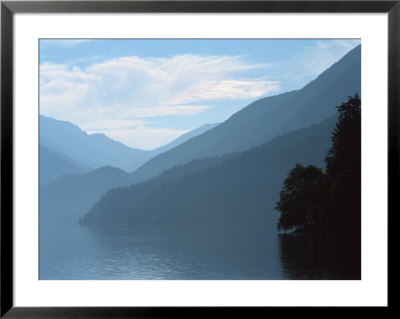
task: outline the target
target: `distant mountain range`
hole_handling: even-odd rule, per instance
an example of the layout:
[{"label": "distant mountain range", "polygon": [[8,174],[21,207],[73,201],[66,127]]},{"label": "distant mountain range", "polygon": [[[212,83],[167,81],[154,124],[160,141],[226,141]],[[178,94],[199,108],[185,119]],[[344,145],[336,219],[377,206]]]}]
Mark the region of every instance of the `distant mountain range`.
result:
[{"label": "distant mountain range", "polygon": [[51,150],[64,154],[76,162],[90,167],[97,168],[102,166],[111,165],[125,170],[134,169],[150,158],[151,158],[151,152],[131,148],[123,144],[113,140],[102,134],[88,134],[77,126],[69,122],[61,121],[40,115],[40,144]]},{"label": "distant mountain range", "polygon": [[[361,50],[360,46],[351,51],[317,78],[302,89],[258,100],[233,115],[226,121],[184,141],[170,149],[164,149],[162,153],[156,154],[135,171],[128,173],[112,167],[100,168],[88,173],[63,176],[40,188],[40,205],[41,223],[50,220],[62,220],[75,223],[88,212],[82,222],[88,225],[132,225],[136,223],[161,223],[165,220],[186,220],[190,216],[199,221],[205,213],[204,220],[216,220],[208,214],[216,214],[215,218],[224,220],[231,212],[235,219],[252,218],[268,218],[260,213],[271,209],[271,204],[278,198],[279,188],[288,171],[295,162],[322,166],[326,152],[330,146],[330,136],[336,117],[336,107],[356,92],[361,93]],[[43,145],[52,148],[57,143],[59,151],[80,163],[85,157],[76,158],[82,149],[67,143],[65,151],[63,144],[46,137]],[[51,134],[50,126],[43,130],[41,123],[41,138]],[[88,155],[85,163],[95,168],[99,166]],[[62,140],[72,138],[65,134]],[[147,151],[134,150],[137,154]]]},{"label": "distant mountain range", "polygon": [[217,125],[218,124],[206,124],[181,136],[175,140],[168,144],[150,151],[131,148],[123,144],[113,140],[102,134],[88,134],[77,126],[69,122],[61,121],[41,115],[40,116],[40,184],[42,185],[51,181],[62,175],[74,173],[85,173],[92,169],[99,168],[103,166],[111,166],[119,168],[129,172],[133,171],[149,159],[161,153],[169,150],[197,135],[201,134]]},{"label": "distant mountain range", "polygon": [[81,164],[76,162],[65,155],[56,151],[50,149],[40,144],[40,185],[45,184],[53,180],[62,175],[69,174],[78,174],[85,173],[91,170],[92,168]]}]

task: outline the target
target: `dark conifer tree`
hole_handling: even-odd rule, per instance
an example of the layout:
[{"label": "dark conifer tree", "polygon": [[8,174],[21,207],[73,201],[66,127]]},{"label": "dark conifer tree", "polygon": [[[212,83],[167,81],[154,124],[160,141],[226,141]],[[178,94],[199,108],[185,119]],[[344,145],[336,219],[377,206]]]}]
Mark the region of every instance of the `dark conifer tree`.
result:
[{"label": "dark conifer tree", "polygon": [[349,97],[348,101],[337,107],[339,115],[337,124],[332,134],[332,146],[325,159],[327,174],[330,176],[334,177],[341,172],[349,169],[355,171],[360,170],[361,156],[361,101],[357,93],[354,97]]},{"label": "dark conifer tree", "polygon": [[277,227],[284,230],[293,229],[300,231],[309,230],[318,225],[329,224],[329,230],[334,233],[339,233],[346,237],[351,233],[360,235],[361,223],[360,217],[361,213],[361,102],[359,97],[356,93],[354,97],[349,97],[348,101],[338,107],[338,121],[332,133],[332,145],[325,159],[326,167],[326,175],[320,169],[314,166],[304,166],[297,164],[289,173],[284,182],[279,201],[275,208],[282,214]]},{"label": "dark conifer tree", "polygon": [[281,215],[278,224],[278,229],[288,230],[293,229],[296,231],[314,231],[323,228],[325,224],[325,216],[327,196],[326,185],[326,177],[322,170],[312,165],[305,167],[301,164],[297,164],[289,173],[287,178],[285,179],[283,188],[280,194],[280,199],[275,208],[280,211]]},{"label": "dark conifer tree", "polygon": [[349,97],[348,101],[337,107],[339,115],[336,126],[332,133],[332,146],[325,157],[326,173],[313,166],[304,167],[298,163],[290,172],[284,182],[276,208],[281,214],[277,228],[285,230],[308,231],[323,230],[325,238],[328,238],[331,262],[342,269],[346,269],[346,276],[352,279],[360,278],[361,274],[361,100],[357,93],[354,97]]},{"label": "dark conifer tree", "polygon": [[359,277],[361,273],[361,101],[357,93],[354,97],[349,97],[347,102],[338,107],[339,117],[336,127],[333,132],[332,137],[332,147],[329,151],[325,159],[327,176],[330,184],[330,191],[328,204],[327,217],[329,221],[329,230],[330,236],[335,244],[333,251],[349,271]]}]

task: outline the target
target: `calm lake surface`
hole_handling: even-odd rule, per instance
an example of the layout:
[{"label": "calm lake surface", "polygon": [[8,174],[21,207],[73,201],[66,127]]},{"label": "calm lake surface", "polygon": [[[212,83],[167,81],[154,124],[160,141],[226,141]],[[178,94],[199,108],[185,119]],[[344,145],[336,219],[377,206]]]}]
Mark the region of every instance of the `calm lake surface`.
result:
[{"label": "calm lake surface", "polygon": [[138,233],[127,230],[103,230],[89,227],[71,226],[58,229],[42,226],[40,230],[40,280],[126,280],[176,279],[181,280],[237,280],[324,279],[334,279],[335,275],[330,272],[324,259],[323,245],[301,235],[279,235],[275,229],[261,224],[231,227],[174,233],[162,233],[152,230],[142,230]]}]

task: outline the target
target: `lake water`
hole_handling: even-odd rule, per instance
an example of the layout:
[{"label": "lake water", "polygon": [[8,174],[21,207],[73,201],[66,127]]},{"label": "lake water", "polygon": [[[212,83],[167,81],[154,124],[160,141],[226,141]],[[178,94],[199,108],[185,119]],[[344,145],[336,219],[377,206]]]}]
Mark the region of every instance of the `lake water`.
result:
[{"label": "lake water", "polygon": [[294,235],[279,235],[273,227],[261,225],[253,225],[204,229],[200,231],[172,232],[161,232],[153,230],[142,230],[136,233],[129,230],[103,230],[87,227],[75,226],[56,228],[40,227],[40,280],[46,280],[150,280],[154,279],[205,280],[260,280],[293,279],[331,279],[335,276],[330,273],[324,259],[321,245],[310,245],[310,240]]}]

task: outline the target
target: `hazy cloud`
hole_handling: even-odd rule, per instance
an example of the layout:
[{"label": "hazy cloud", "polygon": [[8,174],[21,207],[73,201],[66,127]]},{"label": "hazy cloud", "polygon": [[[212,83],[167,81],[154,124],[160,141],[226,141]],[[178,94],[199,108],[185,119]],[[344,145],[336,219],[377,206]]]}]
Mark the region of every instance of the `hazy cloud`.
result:
[{"label": "hazy cloud", "polygon": [[290,61],[290,65],[278,65],[283,70],[285,70],[284,77],[292,80],[298,81],[305,78],[313,78],[319,75],[340,59],[347,53],[361,43],[359,39],[352,39],[348,40],[344,39],[343,40],[327,41],[317,41],[314,46],[305,47],[305,49],[299,52],[297,57],[294,61]]},{"label": "hazy cloud", "polygon": [[[244,56],[230,56],[196,55],[187,54],[164,58],[142,57],[133,56],[116,58],[92,64],[83,69],[72,65],[44,63],[40,66],[40,105],[42,114],[69,121],[80,125],[82,129],[96,131],[102,129],[105,134],[123,137],[127,140],[132,140],[126,144],[138,146],[132,141],[137,140],[136,136],[146,132],[155,137],[158,133],[160,142],[168,137],[174,137],[187,131],[167,129],[163,130],[140,126],[135,129],[123,129],[127,126],[121,124],[128,119],[138,119],[168,116],[193,116],[212,108],[212,101],[256,98],[279,88],[279,82],[266,80],[261,78],[252,79],[243,77],[243,71],[265,68],[269,65],[248,63]],[[97,120],[99,124],[95,126],[95,121],[89,118]]]}]

